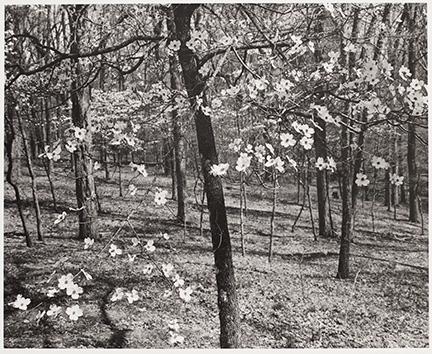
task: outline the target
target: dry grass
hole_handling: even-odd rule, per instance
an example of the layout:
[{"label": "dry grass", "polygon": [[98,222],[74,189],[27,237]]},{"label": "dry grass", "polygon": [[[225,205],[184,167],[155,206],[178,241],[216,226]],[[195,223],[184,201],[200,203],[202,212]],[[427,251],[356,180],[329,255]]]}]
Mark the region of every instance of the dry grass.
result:
[{"label": "dry grass", "polygon": [[[137,178],[132,182],[140,188],[141,197],[118,197],[118,186],[114,183],[97,182],[103,212],[98,220],[102,238],[90,250],[84,250],[82,242],[75,240],[77,232],[77,217],[70,211],[64,222],[54,227],[53,222],[59,212],[75,206],[73,180],[60,173],[54,178],[61,211],[53,212],[45,179],[41,171],[38,179],[46,238],[45,245],[36,241],[31,249],[25,246],[11,188],[5,184],[4,239],[4,346],[8,348],[96,348],[118,347],[137,348],[170,348],[168,321],[177,318],[184,343],[177,346],[188,348],[218,348],[219,325],[213,259],[207,217],[205,213],[203,237],[199,235],[199,207],[189,198],[186,234],[167,208],[155,207],[150,194],[129,221],[142,241],[159,238],[160,233],[169,233],[170,240],[159,239],[151,256],[156,264],[172,263],[185,282],[194,289],[191,301],[186,303],[176,294],[166,299],[161,295],[171,286],[159,272],[143,275],[142,268],[150,262],[148,255],[132,244],[133,231],[127,223],[112,241],[111,236],[124,222],[129,212],[137,206],[146,189],[152,185],[169,189],[170,181],[164,177]],[[270,264],[267,260],[270,224],[270,192],[256,186],[248,188],[248,209],[245,222],[246,242],[246,257],[241,257],[239,229],[238,186],[227,183],[225,191],[234,255],[234,260],[242,320],[243,346],[254,348],[335,348],[428,347],[428,231],[420,235],[420,225],[407,222],[407,209],[402,205],[398,210],[398,220],[377,203],[375,207],[375,234],[370,223],[370,201],[359,205],[351,261],[351,279],[336,280],[339,244],[337,239],[313,239],[309,212],[305,209],[293,233],[291,227],[300,209],[295,202],[296,189],[288,186],[281,189],[277,212],[274,257]],[[83,268],[94,277],[90,282],[81,275],[75,279],[84,290],[79,300],[73,300],[62,291],[53,298],[46,298],[47,289],[57,285],[57,278],[66,273],[76,274]],[[38,320],[37,315],[52,304],[66,307],[78,303],[85,314],[74,322],[64,312],[56,318],[44,316]],[[125,300],[113,302],[109,299],[117,287],[138,291],[140,299],[131,305]],[[23,176],[20,184],[25,193],[27,219],[36,240],[28,177]],[[26,312],[7,305],[16,299],[17,293],[33,300]],[[123,255],[112,258],[106,248],[113,241],[123,249]],[[332,200],[333,216],[336,225],[340,224],[340,204]],[[175,211],[175,202],[170,200],[167,205]],[[137,255],[132,263],[126,254]]]}]

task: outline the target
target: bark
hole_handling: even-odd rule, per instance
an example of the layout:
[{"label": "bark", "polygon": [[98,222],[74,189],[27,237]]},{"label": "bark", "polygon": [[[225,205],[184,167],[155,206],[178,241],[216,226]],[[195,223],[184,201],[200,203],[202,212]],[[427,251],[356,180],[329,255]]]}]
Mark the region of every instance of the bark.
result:
[{"label": "bark", "polygon": [[38,240],[43,242],[44,238],[42,230],[42,225],[41,214],[38,196],[37,189],[37,184],[33,168],[32,161],[30,157],[26,136],[20,115],[17,113],[18,124],[21,135],[23,142],[24,153],[27,163],[30,179],[31,177],[31,187],[36,217],[36,224],[37,228]]},{"label": "bark", "polygon": [[[26,224],[25,218],[23,212],[22,204],[18,185],[13,181],[14,162],[13,155],[13,143],[16,137],[12,119],[9,113],[9,117],[6,117],[5,124],[5,132],[4,136],[5,138],[4,142],[5,150],[8,160],[8,167],[6,176],[6,180],[12,187],[14,189],[17,207],[22,224],[26,242],[27,247],[32,247],[32,242]],[[7,112],[11,113],[11,107],[8,106]]]},{"label": "bark", "polygon": [[[326,189],[326,173],[325,169],[320,170],[316,169],[316,176],[317,199],[318,209],[318,217],[319,235],[327,237],[328,236],[332,236],[333,232],[330,226],[330,212]],[[327,160],[326,126],[326,122],[316,115],[314,119],[318,125],[315,129],[314,139],[316,159],[321,158],[325,161]],[[322,61],[322,51],[318,43],[316,43],[315,58],[317,65]],[[319,17],[314,30],[315,34],[319,34],[323,32],[322,22],[323,18]],[[321,105],[324,104],[324,94],[320,92],[317,96],[317,105]],[[317,90],[323,91],[324,87],[320,86]]]},{"label": "bark", "polygon": [[[417,181],[416,148],[416,136],[415,118],[411,115],[408,120],[408,145],[407,150],[408,178],[409,200],[409,221],[414,222],[418,222],[417,186]],[[414,41],[410,39],[408,46],[408,68],[412,74],[412,78],[415,78],[416,68],[415,61],[416,63],[416,57]],[[410,30],[414,30],[415,24],[415,4],[405,4],[405,8],[408,18],[408,26]]]},{"label": "bark", "polygon": [[[222,184],[220,176],[214,176],[209,173],[211,166],[218,163],[218,158],[212,125],[210,117],[204,114],[201,109],[195,109],[195,120],[199,153],[200,153],[206,193],[210,218],[210,225],[216,270],[216,278],[218,293],[218,301],[220,325],[220,344],[222,348],[235,348],[241,347],[239,306],[237,297],[230,237],[228,227]],[[204,85],[198,72],[197,62],[192,52],[184,45],[190,38],[190,23],[192,14],[199,5],[195,4],[187,5],[173,5],[173,11],[177,37],[181,42],[181,47],[179,51],[179,60],[182,66],[183,76],[187,92],[192,104],[196,103],[197,96],[202,96],[203,104],[207,105],[206,97],[203,95]]]},{"label": "bark", "polygon": [[[345,107],[345,111],[346,115],[342,118],[341,137],[341,189],[342,211],[341,237],[338,268],[337,278],[345,279],[349,277],[349,261],[350,247],[352,228],[352,182],[351,153],[349,133],[347,127],[350,123],[348,118],[349,110],[349,104],[347,103]],[[354,14],[352,29],[351,38],[357,38],[359,15],[359,11],[356,7]],[[355,64],[355,53],[349,53],[348,58],[348,68],[351,78],[353,75],[353,68]]]},{"label": "bark", "polygon": [[[96,195],[92,170],[92,163],[90,154],[89,131],[87,131],[86,139],[81,142],[74,153],[74,163],[76,183],[76,193],[77,203],[79,210],[79,233],[78,238],[82,240],[88,237],[95,239],[97,234],[96,225],[97,210],[96,205]],[[72,121],[75,127],[86,128],[90,125],[88,112],[89,108],[90,87],[82,87],[83,77],[82,79],[83,71],[78,60],[74,60],[74,74],[71,87],[72,115]],[[71,53],[79,53],[79,44],[82,20],[82,13],[85,12],[86,5],[71,5],[70,12],[70,30],[72,43],[71,48]]]},{"label": "bark", "polygon": [[[172,112],[173,136],[174,148],[175,180],[177,195],[177,220],[182,223],[185,221],[185,201],[186,179],[186,164],[185,143],[182,134],[182,118],[179,114],[178,110],[174,109]],[[177,95],[181,90],[182,85],[181,78],[180,65],[178,57],[176,53],[175,53],[169,57],[169,61],[171,77],[171,87]],[[168,29],[173,36],[175,33],[175,25],[171,17],[167,22]]]}]

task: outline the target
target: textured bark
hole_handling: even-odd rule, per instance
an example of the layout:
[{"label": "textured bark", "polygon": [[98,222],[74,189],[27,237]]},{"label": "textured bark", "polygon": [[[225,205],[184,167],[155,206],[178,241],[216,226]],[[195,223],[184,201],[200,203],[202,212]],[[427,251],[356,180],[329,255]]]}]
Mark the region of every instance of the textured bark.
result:
[{"label": "textured bark", "polygon": [[[90,156],[90,139],[86,138],[77,146],[77,150],[74,153],[74,161],[76,184],[76,193],[77,203],[79,210],[79,233],[78,238],[82,240],[88,237],[95,238],[97,233],[95,221],[97,216],[96,195],[92,170],[92,162]],[[74,63],[74,75],[71,87],[72,115],[72,121],[75,127],[86,128],[90,125],[88,112],[89,108],[89,87],[82,87],[82,72],[79,61],[77,59]],[[70,28],[72,44],[71,49],[72,53],[79,53],[79,37],[81,30],[82,13],[85,11],[86,5],[71,5],[70,10]],[[90,134],[89,130],[86,134]]]},{"label": "textured bark", "polygon": [[[177,195],[177,218],[182,224],[185,220],[185,201],[186,179],[186,164],[185,143],[182,134],[182,118],[179,114],[177,109],[172,110],[173,137],[174,145],[175,182]],[[171,87],[176,93],[180,92],[182,85],[179,59],[175,52],[169,59],[171,78]],[[172,17],[167,22],[167,26],[171,34],[175,36],[175,24]]]},{"label": "textured bark", "polygon": [[32,161],[30,157],[28,145],[26,136],[22,122],[21,118],[17,113],[18,124],[21,135],[23,142],[24,153],[26,158],[29,175],[31,179],[31,187],[36,217],[36,222],[38,238],[39,241],[44,241],[44,238],[42,230],[42,223],[41,214],[38,196],[37,189],[37,184],[33,168]]},{"label": "textured bark", "polygon": [[[408,145],[407,150],[408,178],[409,200],[409,221],[414,222],[418,222],[417,186],[417,176],[416,153],[416,136],[415,118],[411,115],[408,120]],[[408,46],[408,69],[410,70],[413,79],[415,78],[416,68],[416,55],[414,41],[410,40]],[[411,31],[413,31],[415,26],[415,21],[416,9],[415,4],[405,4],[405,13],[407,14],[408,22],[408,26]]]},{"label": "textured bark", "polygon": [[[195,120],[199,152],[200,152],[210,219],[210,224],[216,271],[216,278],[218,293],[218,301],[220,324],[220,344],[222,348],[237,348],[241,346],[239,308],[236,289],[230,237],[228,229],[227,219],[222,185],[220,177],[211,175],[209,171],[213,164],[218,164],[218,160],[213,130],[210,117],[205,115],[200,108],[195,110]],[[193,12],[199,5],[195,4],[187,5],[173,5],[174,20],[176,27],[176,33],[181,42],[181,47],[179,51],[179,58],[182,68],[184,81],[191,103],[195,105],[197,96],[201,96],[203,100],[203,105],[207,105],[205,95],[203,95],[204,84],[199,75],[196,59],[193,54],[185,45],[186,41],[190,39],[190,23]]]},{"label": "textured bark", "polygon": [[22,206],[20,195],[19,187],[13,180],[14,163],[13,152],[14,147],[13,147],[16,135],[15,134],[15,130],[13,124],[11,107],[8,104],[6,111],[8,113],[5,120],[5,127],[4,142],[5,150],[8,160],[8,165],[6,177],[6,181],[11,185],[15,192],[16,202],[18,210],[22,224],[26,242],[27,247],[32,247],[32,242],[27,228]]},{"label": "textured bark", "polygon": [[[325,169],[321,170],[317,169],[316,174],[317,201],[318,209],[318,215],[319,235],[324,236],[332,236],[333,232],[330,226],[330,210],[326,190],[326,173]],[[321,158],[325,161],[327,160],[326,123],[324,120],[315,115],[314,119],[319,127],[315,127],[314,140],[316,159]],[[318,65],[322,60],[322,51],[317,42],[316,44],[315,57],[315,61]],[[322,22],[323,18],[319,17],[314,30],[317,35],[323,32]],[[324,105],[324,95],[321,91],[317,96],[316,105]],[[317,90],[323,91],[324,87],[321,87]]]},{"label": "textured bark", "polygon": [[[349,107],[348,102],[345,107],[346,115],[342,118],[341,137],[341,159],[342,163],[341,170],[341,184],[342,214],[341,237],[338,268],[337,277],[343,279],[349,278],[349,259],[352,228],[352,189],[351,191],[352,183],[351,152],[349,134],[347,127],[349,123],[348,117]],[[358,8],[355,8],[351,38],[357,38],[359,14]],[[355,63],[355,53],[349,53],[348,58],[348,68],[351,76],[352,74],[353,76],[352,69]]]}]

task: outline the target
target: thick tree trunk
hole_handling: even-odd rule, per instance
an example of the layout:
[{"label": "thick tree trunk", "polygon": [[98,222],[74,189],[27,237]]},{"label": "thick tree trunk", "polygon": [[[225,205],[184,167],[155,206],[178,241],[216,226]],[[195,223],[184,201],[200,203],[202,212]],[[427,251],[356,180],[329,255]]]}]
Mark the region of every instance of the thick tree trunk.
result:
[{"label": "thick tree trunk", "polygon": [[[236,348],[241,347],[239,306],[237,296],[230,237],[229,233],[221,178],[210,174],[210,169],[213,164],[218,164],[218,160],[213,130],[210,117],[204,114],[202,110],[196,107],[195,120],[199,152],[200,152],[210,219],[210,224],[215,262],[220,324],[220,344],[222,348]],[[196,97],[201,96],[203,100],[203,105],[207,105],[206,97],[203,95],[204,83],[199,76],[197,63],[192,52],[184,45],[190,38],[190,22],[193,12],[200,5],[194,4],[188,5],[180,4],[173,6],[177,37],[181,42],[181,47],[179,51],[179,59],[182,67],[185,84],[191,103],[196,105]]]},{"label": "thick tree trunk", "polygon": [[[79,233],[78,238],[82,240],[88,237],[95,239],[97,234],[96,223],[97,212],[96,201],[96,195],[92,170],[92,162],[90,156],[89,130],[86,131],[87,137],[77,146],[77,150],[74,153],[74,161],[76,184],[76,195],[79,212]],[[82,87],[83,78],[81,77],[83,74],[78,59],[74,63],[75,67],[71,90],[72,112],[72,121],[75,127],[86,128],[90,125],[88,112],[89,108],[89,87]],[[87,5],[71,5],[71,11],[70,28],[72,44],[71,49],[71,53],[79,53],[79,37],[81,30],[82,11],[83,13]]]}]

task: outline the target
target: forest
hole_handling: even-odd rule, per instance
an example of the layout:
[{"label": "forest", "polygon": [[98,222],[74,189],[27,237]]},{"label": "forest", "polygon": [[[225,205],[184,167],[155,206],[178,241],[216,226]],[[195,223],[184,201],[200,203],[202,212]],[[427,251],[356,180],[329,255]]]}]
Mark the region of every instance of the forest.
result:
[{"label": "forest", "polygon": [[428,94],[427,3],[271,3],[109,4],[4,5],[4,24],[3,348],[200,348],[429,348],[428,197]]}]

